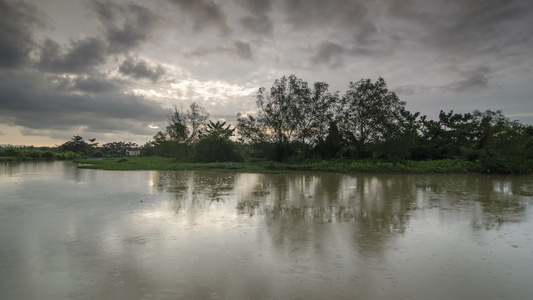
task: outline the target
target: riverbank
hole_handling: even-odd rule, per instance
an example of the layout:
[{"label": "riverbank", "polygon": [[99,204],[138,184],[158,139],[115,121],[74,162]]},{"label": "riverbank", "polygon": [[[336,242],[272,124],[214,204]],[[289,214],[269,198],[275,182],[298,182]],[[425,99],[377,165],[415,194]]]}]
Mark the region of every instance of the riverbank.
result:
[{"label": "riverbank", "polygon": [[298,171],[328,172],[347,173],[476,173],[480,166],[474,162],[459,160],[413,161],[390,162],[375,160],[343,160],[327,161],[321,160],[292,163],[283,163],[267,161],[248,163],[236,163],[232,162],[220,163],[193,163],[181,162],[175,159],[158,157],[129,157],[113,159],[87,160],[79,160],[80,168],[110,170],[225,170],[245,172],[275,172]]}]

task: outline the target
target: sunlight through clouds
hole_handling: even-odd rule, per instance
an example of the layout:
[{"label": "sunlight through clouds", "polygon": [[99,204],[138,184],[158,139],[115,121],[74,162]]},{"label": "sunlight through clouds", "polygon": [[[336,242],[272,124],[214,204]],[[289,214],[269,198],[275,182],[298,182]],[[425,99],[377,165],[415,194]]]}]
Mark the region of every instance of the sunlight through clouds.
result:
[{"label": "sunlight through clouds", "polygon": [[219,98],[228,99],[238,97],[245,97],[253,95],[257,88],[255,87],[248,87],[227,83],[220,81],[211,81],[201,82],[197,80],[184,80],[177,83],[172,83],[171,85],[172,89],[179,91],[180,94],[188,94],[192,92],[195,96],[201,97],[202,99]]},{"label": "sunlight through clouds", "polygon": [[137,96],[144,96],[148,98],[172,98],[172,96],[170,95],[166,95],[163,93],[156,91],[152,89],[146,89],[148,90],[142,89],[132,89],[132,93]]},{"label": "sunlight through clouds", "polygon": [[234,100],[240,98],[252,98],[258,87],[250,87],[227,83],[222,81],[204,81],[194,80],[183,80],[176,83],[171,83],[169,87],[162,87],[158,89],[153,89],[138,87],[125,92],[127,94],[131,94],[144,97],[148,99],[171,100],[185,100],[189,102],[206,102],[212,105],[215,105],[220,102],[225,103],[229,100]]}]

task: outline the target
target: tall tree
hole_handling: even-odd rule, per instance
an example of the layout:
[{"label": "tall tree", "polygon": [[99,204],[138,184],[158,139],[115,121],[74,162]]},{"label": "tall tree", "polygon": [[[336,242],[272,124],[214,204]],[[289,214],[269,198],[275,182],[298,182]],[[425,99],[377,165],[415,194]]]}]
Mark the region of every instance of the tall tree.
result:
[{"label": "tall tree", "polygon": [[169,138],[179,144],[183,144],[189,146],[198,139],[199,133],[209,117],[209,113],[201,106],[193,102],[187,110],[187,112],[174,106],[174,112],[169,119],[169,124],[166,129],[166,132]]},{"label": "tall tree", "polygon": [[58,147],[62,150],[60,151],[66,152],[70,151],[84,155],[91,156],[93,153],[98,144],[94,138],[93,139],[89,139],[89,142],[86,142],[82,136],[76,135],[71,138],[71,140],[66,142]]},{"label": "tall tree", "polygon": [[348,90],[342,99],[342,110],[340,113],[340,119],[339,126],[348,133],[357,150],[357,156],[362,157],[367,156],[367,144],[379,142],[383,141],[389,133],[396,130],[402,116],[401,112],[405,109],[405,102],[401,101],[395,93],[388,90],[384,79],[380,77],[373,84],[370,79],[362,79],[357,82],[350,82]]},{"label": "tall tree", "polygon": [[308,89],[302,92],[300,97],[296,97],[297,103],[296,103],[299,114],[297,119],[298,123],[298,127],[297,136],[304,148],[304,154],[306,154],[307,148],[316,146],[327,135],[329,126],[335,118],[336,113],[335,109],[339,99],[337,93],[332,94],[328,91],[329,85],[323,82],[316,82],[312,90]]},{"label": "tall tree", "polygon": [[284,76],[275,80],[274,84],[268,92],[263,86],[258,91],[256,95],[256,105],[259,110],[257,118],[251,116],[245,117],[238,115],[238,123],[237,128],[242,137],[260,142],[265,142],[275,144],[276,150],[276,160],[284,160],[289,155],[289,143],[296,138],[299,124],[298,120],[300,116],[300,112],[298,111],[297,98],[302,96],[307,93],[308,88],[307,83],[291,74],[288,78]]},{"label": "tall tree", "polygon": [[332,95],[327,91],[328,85],[324,83],[315,83],[314,89],[309,88],[308,83],[293,75],[275,80],[273,85],[268,92],[263,86],[256,95],[256,104],[259,111],[257,117],[238,115],[238,122],[237,129],[242,139],[246,141],[271,143],[275,145],[277,160],[282,160],[288,157],[291,150],[289,146],[291,142],[299,141],[303,145],[312,144],[318,142],[318,136],[326,134],[328,122],[331,115],[330,111],[331,103],[336,98],[336,94]]}]

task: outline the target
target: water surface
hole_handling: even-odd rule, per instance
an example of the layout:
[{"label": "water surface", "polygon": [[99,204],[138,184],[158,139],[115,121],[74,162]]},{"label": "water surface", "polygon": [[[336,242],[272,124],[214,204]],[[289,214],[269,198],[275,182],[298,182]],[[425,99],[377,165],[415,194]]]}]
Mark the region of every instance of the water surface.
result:
[{"label": "water surface", "polygon": [[442,175],[352,175],[312,173],[298,174],[266,174],[187,171],[107,171],[78,169],[74,163],[63,162],[0,163],[0,299],[364,299],[529,299],[533,294],[531,282],[533,267],[533,176]]}]

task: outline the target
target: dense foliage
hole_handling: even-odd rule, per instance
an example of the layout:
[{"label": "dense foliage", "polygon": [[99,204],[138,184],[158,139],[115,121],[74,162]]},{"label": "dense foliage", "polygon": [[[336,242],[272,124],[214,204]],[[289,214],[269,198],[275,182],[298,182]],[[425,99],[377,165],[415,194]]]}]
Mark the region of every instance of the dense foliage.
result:
[{"label": "dense foliage", "polygon": [[470,162],[472,171],[494,173],[533,173],[533,127],[509,120],[499,111],[476,111],[463,114],[441,111],[437,120],[431,120],[417,112],[412,114],[405,107],[405,103],[393,92],[388,90],[384,78],[379,78],[374,84],[369,78],[349,83],[349,88],[343,96],[327,91],[328,84],[315,82],[313,91],[307,83],[293,76],[276,80],[269,93],[262,87],[256,96],[258,113],[254,115],[238,115],[237,133],[246,148],[249,158],[282,161],[299,161],[318,158],[326,159],[339,158],[366,159],[370,158],[388,161],[417,160],[462,160]]},{"label": "dense foliage", "polygon": [[[275,81],[274,86],[268,91],[264,88],[260,88],[256,96],[256,103],[259,111],[257,116],[238,114],[238,123],[237,128],[241,141],[247,143],[273,144],[275,151],[275,159],[279,161],[286,160],[298,150],[307,156],[309,149],[314,148],[327,131],[327,126],[333,117],[335,100],[339,97],[335,94],[329,94],[327,83],[315,83],[311,89],[306,82],[292,75]],[[299,149],[292,148],[290,144],[299,145]]]},{"label": "dense foliage", "polygon": [[28,160],[70,160],[83,158],[80,154],[70,151],[63,152],[57,148],[43,147],[16,147],[9,145],[0,148],[0,160],[5,161]]}]

